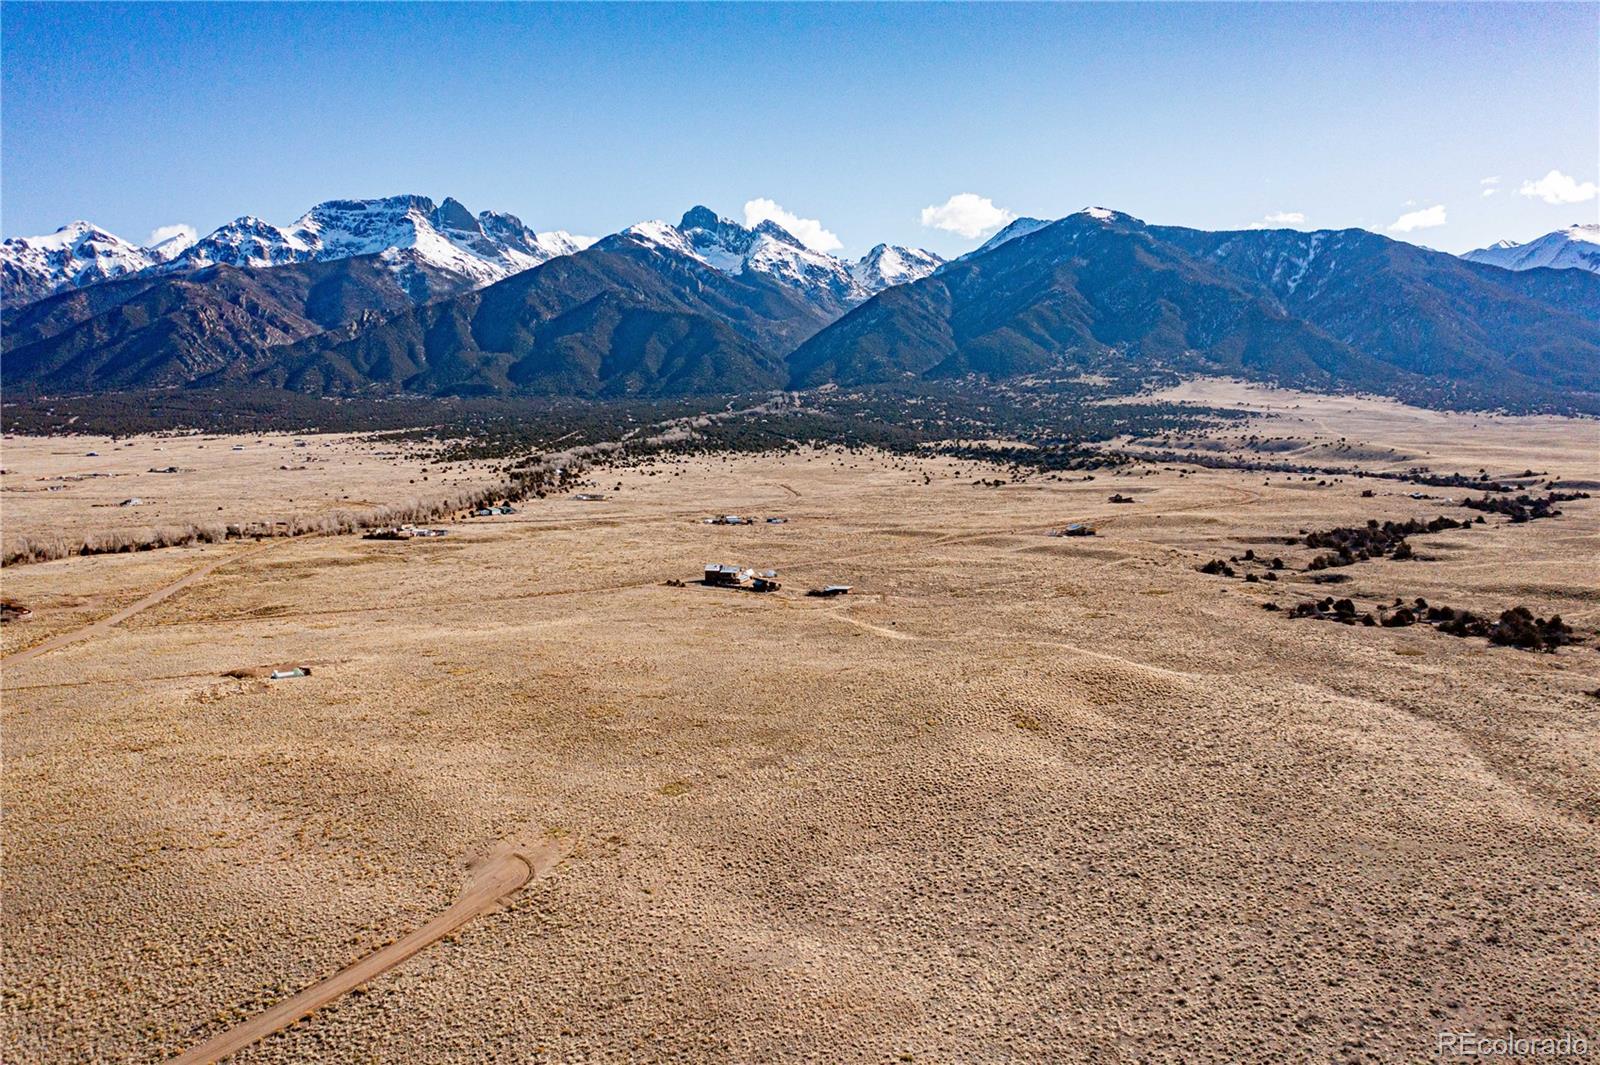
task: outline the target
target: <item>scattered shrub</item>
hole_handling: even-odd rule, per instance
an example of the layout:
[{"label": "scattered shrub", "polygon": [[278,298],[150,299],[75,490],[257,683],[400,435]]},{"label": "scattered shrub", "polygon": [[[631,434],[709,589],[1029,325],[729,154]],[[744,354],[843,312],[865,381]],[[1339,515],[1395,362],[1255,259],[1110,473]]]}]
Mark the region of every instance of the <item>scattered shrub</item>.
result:
[{"label": "scattered shrub", "polygon": [[1486,495],[1480,499],[1467,498],[1460,503],[1464,507],[1485,512],[1507,515],[1514,524],[1558,516],[1562,513],[1553,504],[1589,498],[1588,493],[1582,492],[1563,493],[1552,492],[1542,497],[1537,497],[1524,494],[1514,497],[1493,497]]}]

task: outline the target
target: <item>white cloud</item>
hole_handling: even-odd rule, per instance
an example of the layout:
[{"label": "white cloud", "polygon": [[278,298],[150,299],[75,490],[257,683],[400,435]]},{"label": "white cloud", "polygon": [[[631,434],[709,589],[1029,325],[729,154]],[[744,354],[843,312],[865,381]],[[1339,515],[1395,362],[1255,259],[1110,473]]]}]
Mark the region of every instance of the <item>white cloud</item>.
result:
[{"label": "white cloud", "polygon": [[1481,195],[1484,198],[1492,197],[1498,192],[1497,188],[1483,188]]},{"label": "white cloud", "polygon": [[1543,199],[1547,204],[1558,205],[1580,203],[1596,198],[1600,193],[1600,187],[1593,182],[1578,182],[1574,177],[1553,169],[1544,177],[1536,181],[1525,181],[1518,191],[1521,196]]},{"label": "white cloud", "polygon": [[1262,220],[1253,223],[1248,227],[1252,229],[1290,228],[1302,225],[1306,222],[1307,216],[1302,212],[1293,211],[1289,212],[1275,212],[1267,214]]},{"label": "white cloud", "polygon": [[184,223],[178,223],[155,228],[150,234],[144,246],[151,247],[160,244],[175,237],[182,237],[181,243],[185,245],[194,243],[198,236],[197,230],[191,225]]},{"label": "white cloud", "polygon": [[752,227],[765,220],[774,221],[792,234],[808,247],[818,252],[832,252],[842,247],[842,241],[832,232],[824,228],[819,220],[802,218],[788,211],[771,199],[759,198],[746,202],[744,206],[745,225]]},{"label": "white cloud", "polygon": [[952,232],[968,239],[973,239],[1001,228],[1016,218],[1015,212],[996,206],[990,198],[970,193],[952,195],[943,205],[931,205],[921,210],[920,221],[923,226]]},{"label": "white cloud", "polygon": [[1500,176],[1493,176],[1480,179],[1480,185],[1486,186],[1499,185],[1502,180]]},{"label": "white cloud", "polygon": [[1395,232],[1409,232],[1419,229],[1439,227],[1446,224],[1446,209],[1444,205],[1437,205],[1403,214],[1387,228]]},{"label": "white cloud", "polygon": [[1482,198],[1488,198],[1497,194],[1499,186],[1502,180],[1500,176],[1493,176],[1480,179],[1481,193]]}]

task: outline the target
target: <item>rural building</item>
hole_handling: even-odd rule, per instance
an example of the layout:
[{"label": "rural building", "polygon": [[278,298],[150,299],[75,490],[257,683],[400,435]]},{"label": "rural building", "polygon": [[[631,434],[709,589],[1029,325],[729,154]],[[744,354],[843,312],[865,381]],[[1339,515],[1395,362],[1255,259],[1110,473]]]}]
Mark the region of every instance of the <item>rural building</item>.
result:
[{"label": "rural building", "polygon": [[384,527],[372,530],[364,535],[364,539],[375,540],[404,540],[419,537],[442,537],[448,534],[448,529],[418,527],[411,524],[407,524],[397,527]]},{"label": "rural building", "polygon": [[735,565],[719,564],[707,564],[704,571],[704,583],[708,585],[737,587],[741,586],[751,578],[751,572]]}]

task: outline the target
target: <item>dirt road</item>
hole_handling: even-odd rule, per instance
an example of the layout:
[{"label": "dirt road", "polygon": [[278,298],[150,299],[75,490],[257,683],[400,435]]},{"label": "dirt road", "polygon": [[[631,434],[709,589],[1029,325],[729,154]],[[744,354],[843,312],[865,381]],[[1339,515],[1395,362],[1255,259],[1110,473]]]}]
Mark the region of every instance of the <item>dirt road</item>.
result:
[{"label": "dirt road", "polygon": [[103,632],[157,604],[209,575],[222,566],[271,547],[272,545],[237,552],[212,561],[116,612],[81,628],[57,635],[35,645],[0,659],[0,667],[13,666],[61,647]]},{"label": "dirt road", "polygon": [[173,1065],[200,1065],[217,1061],[292,1024],[396,966],[494,906],[497,902],[553,869],[563,855],[562,849],[554,843],[499,854],[477,870],[460,898],[431,921],[411,933],[243,1023],[170,1060]]}]

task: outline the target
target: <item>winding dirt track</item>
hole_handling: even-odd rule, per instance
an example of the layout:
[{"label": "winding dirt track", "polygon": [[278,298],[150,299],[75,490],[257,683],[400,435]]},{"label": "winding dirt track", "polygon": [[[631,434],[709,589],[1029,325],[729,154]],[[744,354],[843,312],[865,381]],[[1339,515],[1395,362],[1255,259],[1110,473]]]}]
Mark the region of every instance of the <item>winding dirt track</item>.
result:
[{"label": "winding dirt track", "polygon": [[216,1062],[292,1024],[391,969],[496,905],[499,901],[551,870],[564,854],[556,843],[497,855],[476,871],[460,898],[446,910],[416,930],[239,1025],[170,1060],[170,1065],[204,1065]]},{"label": "winding dirt track", "polygon": [[157,604],[207,576],[222,566],[267,549],[274,545],[267,546],[231,554],[212,561],[116,612],[80,628],[51,637],[38,644],[0,659],[0,667],[11,666],[105,631]]}]

